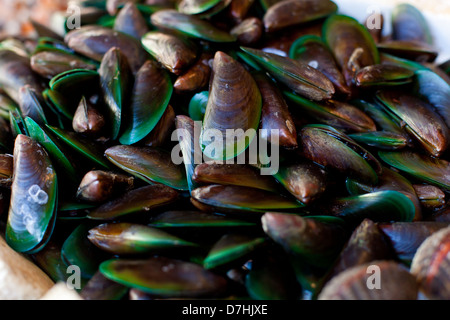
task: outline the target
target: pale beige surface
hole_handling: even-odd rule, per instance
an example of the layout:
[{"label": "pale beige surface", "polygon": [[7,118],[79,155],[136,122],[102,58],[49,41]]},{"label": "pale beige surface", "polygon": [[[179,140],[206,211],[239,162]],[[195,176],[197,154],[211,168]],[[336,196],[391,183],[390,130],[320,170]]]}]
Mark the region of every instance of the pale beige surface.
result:
[{"label": "pale beige surface", "polygon": [[67,287],[66,283],[62,282],[59,282],[53,286],[45,295],[40,298],[40,300],[83,300],[78,293],[74,290]]},{"label": "pale beige surface", "polygon": [[37,299],[44,295],[54,284],[52,280],[40,269],[31,262],[18,253],[11,249],[2,237],[0,237],[0,300],[32,300]]}]

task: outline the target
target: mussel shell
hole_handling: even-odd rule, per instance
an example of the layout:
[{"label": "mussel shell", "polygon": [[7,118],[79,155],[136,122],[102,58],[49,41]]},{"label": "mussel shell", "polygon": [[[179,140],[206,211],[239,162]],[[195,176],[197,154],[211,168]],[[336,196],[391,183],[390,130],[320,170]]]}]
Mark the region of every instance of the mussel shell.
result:
[{"label": "mussel shell", "polygon": [[94,70],[98,67],[95,64],[87,62],[87,61],[81,58],[69,53],[54,51],[42,51],[35,54],[31,57],[31,68],[37,73],[46,78],[50,79],[59,74],[66,71],[74,69],[87,69]]},{"label": "mussel shell", "polygon": [[[378,260],[348,269],[332,279],[325,287],[320,294],[318,300],[416,300],[419,288],[414,277],[401,265],[393,261],[388,261]],[[374,270],[378,273],[381,289],[369,288],[368,283],[373,284],[374,280],[370,278],[375,275]]]},{"label": "mussel shell", "polygon": [[131,103],[129,109],[126,114],[127,120],[124,125],[124,131],[118,140],[125,145],[133,144],[145,138],[153,130],[160,120],[167,108],[173,89],[170,78],[167,72],[159,67],[155,61],[147,61],[137,73],[135,78],[135,82],[132,94]]},{"label": "mussel shell", "polygon": [[414,137],[427,152],[434,156],[440,156],[446,149],[450,142],[450,134],[449,129],[441,117],[436,113],[431,105],[407,93],[393,90],[385,90],[377,93],[377,98],[398,123],[403,123],[407,132]]},{"label": "mussel shell", "polygon": [[388,238],[374,222],[368,219],[364,219],[361,223],[353,232],[350,238],[330,272],[328,273],[327,278],[330,279],[342,272],[353,267],[378,260],[394,260],[395,256],[394,251]]},{"label": "mussel shell", "polygon": [[362,111],[349,103],[335,100],[328,100],[324,102],[315,102],[284,90],[284,95],[291,101],[316,120],[321,123],[323,123],[348,132],[359,132],[376,131],[376,125],[372,119]]},{"label": "mussel shell", "polygon": [[153,295],[163,297],[175,297],[173,298],[188,297],[192,298],[208,296],[209,297],[222,295],[227,286],[226,279],[208,271],[196,264],[162,257],[156,257],[145,260],[112,260],[106,261],[100,266],[100,270],[104,276],[114,281],[129,287],[137,288]]},{"label": "mussel shell", "polygon": [[156,253],[176,248],[183,248],[195,246],[195,244],[188,242],[167,233],[161,230],[143,225],[128,223],[106,223],[89,230],[88,239],[95,245],[101,249],[114,254],[122,255],[143,253],[147,253],[151,252]]},{"label": "mussel shell", "polygon": [[193,15],[201,13],[206,11],[210,9],[219,4],[222,0],[182,0],[178,2],[177,6],[177,10],[185,14]]},{"label": "mussel shell", "polygon": [[434,233],[450,225],[448,222],[418,221],[420,222],[397,222],[389,224],[379,224],[379,227],[383,232],[389,238],[396,253],[399,258],[406,261],[411,261],[416,253],[417,250],[426,239]]},{"label": "mussel shell", "polygon": [[446,300],[450,299],[450,286],[448,282],[448,273],[450,261],[450,256],[449,252],[450,248],[450,226],[435,233],[426,239],[418,249],[413,259],[411,266],[411,273],[416,276],[416,278],[424,294],[431,299],[439,299]]},{"label": "mussel shell", "polygon": [[11,196],[6,233],[6,241],[12,248],[19,252],[29,252],[36,250],[46,242],[54,229],[57,195],[57,178],[52,164],[46,151],[37,143],[27,136],[22,135],[18,135],[15,141],[14,156],[13,182],[11,188]]},{"label": "mussel shell", "polygon": [[105,117],[83,96],[73,116],[72,127],[75,132],[80,133],[87,135],[96,136],[100,135],[103,130],[105,126]]},{"label": "mussel shell", "polygon": [[235,260],[241,261],[246,258],[257,249],[265,242],[265,238],[256,238],[249,236],[237,234],[226,234],[212,247],[205,259],[203,264],[206,269],[214,269],[237,262]]},{"label": "mussel shell", "polygon": [[183,74],[178,77],[174,84],[174,88],[177,93],[181,93],[192,92],[200,90],[208,85],[211,73],[211,69],[209,65],[209,60],[213,57],[209,54],[203,53],[195,63]]},{"label": "mussel shell", "polygon": [[450,177],[448,173],[450,169],[450,163],[444,160],[430,157],[409,151],[405,151],[401,152],[379,152],[379,158],[391,166],[417,179],[437,186],[446,190],[450,190]]},{"label": "mussel shell", "polygon": [[0,91],[0,117],[1,117],[7,120],[9,119],[9,112],[17,110],[20,107],[5,93]]},{"label": "mussel shell", "polygon": [[350,90],[347,86],[344,78],[336,63],[335,59],[333,55],[319,36],[313,35],[306,35],[295,40],[291,46],[289,52],[289,58],[300,61],[314,67],[328,77],[338,91],[342,94],[346,96],[350,95]]},{"label": "mussel shell", "polygon": [[133,175],[149,183],[162,183],[179,190],[188,190],[188,186],[185,173],[182,167],[173,163],[169,152],[154,148],[148,147],[139,147],[133,146],[117,145],[106,150],[105,153],[106,157],[115,165]]},{"label": "mussel shell", "polygon": [[97,202],[97,203],[106,201],[110,199],[115,195],[119,195],[133,187],[133,177],[100,170],[96,170],[87,172],[81,181],[76,194],[77,198],[89,202]]},{"label": "mussel shell", "polygon": [[46,125],[46,127],[64,143],[79,155],[85,159],[94,163],[101,168],[106,169],[110,169],[110,164],[106,160],[101,150],[102,148],[91,140],[86,139],[83,137],[73,132],[71,132],[52,126]]},{"label": "mussel shell", "polygon": [[201,121],[203,120],[208,102],[209,96],[209,91],[201,91],[203,92],[196,93],[192,98],[189,104],[189,115],[192,120],[197,121]]},{"label": "mussel shell", "polygon": [[304,127],[301,132],[301,139],[303,147],[303,154],[309,159],[325,167],[331,167],[357,180],[371,184],[376,184],[378,180],[377,174],[381,172],[381,166],[375,158],[367,151],[366,151],[349,138],[331,127],[315,125]]},{"label": "mussel shell", "polygon": [[105,53],[113,47],[119,48],[126,57],[130,63],[131,69],[136,73],[148,57],[145,51],[142,47],[139,41],[132,37],[117,31],[105,27],[95,26],[84,26],[79,29],[71,31],[65,35],[65,41],[69,47],[73,49],[77,52],[97,61],[101,61]]},{"label": "mussel shell", "polygon": [[1,154],[0,157],[0,186],[5,187],[10,187],[12,183],[13,169],[13,156],[8,154]]},{"label": "mussel shell", "polygon": [[397,66],[379,64],[365,67],[358,71],[355,75],[355,82],[356,86],[365,88],[369,87],[378,86],[376,87],[385,86],[403,85],[412,82],[414,74],[414,72],[409,69],[403,67]]},{"label": "mussel shell", "polygon": [[197,49],[195,43],[192,42],[184,37],[172,35],[173,34],[164,33],[156,31],[152,31],[145,34],[142,39],[142,45],[150,54],[167,69],[174,74],[179,75],[187,68],[194,63],[197,56]]},{"label": "mussel shell", "polygon": [[[279,145],[288,148],[295,148],[298,146],[297,139],[297,132],[291,115],[285,100],[276,86],[267,76],[261,73],[256,73],[254,78],[259,88],[262,98],[262,107],[261,124],[260,128],[264,130],[261,135],[262,138],[267,140],[274,144],[278,143]],[[271,130],[278,130],[278,142],[274,139],[271,139]]]},{"label": "mussel shell", "polygon": [[[368,31],[356,20],[347,16],[341,15],[333,15],[328,18],[325,23],[323,28],[324,40],[333,53],[339,66],[342,70],[348,86],[352,86],[352,81],[357,68],[361,68],[380,63],[379,54],[376,45]],[[349,64],[354,53],[355,49],[361,49],[362,53],[357,62],[358,66],[353,66]]]},{"label": "mussel shell", "polygon": [[129,290],[128,288],[117,283],[104,277],[98,270],[94,275],[86,284],[80,292],[80,296],[85,300],[96,300],[94,301],[103,300],[121,300]]},{"label": "mussel shell", "polygon": [[39,96],[43,89],[43,85],[37,75],[32,71],[29,59],[21,56],[9,50],[0,50],[0,84],[5,92],[16,102],[19,102],[19,89],[25,85],[29,85]]},{"label": "mussel shell", "polygon": [[225,164],[214,162],[206,162],[196,166],[193,174],[192,179],[199,184],[210,184],[233,185],[256,188],[259,189],[276,192],[278,188],[274,180],[269,176],[260,175],[259,170],[249,165],[241,164]]},{"label": "mussel shell", "polygon": [[148,32],[148,26],[146,21],[134,3],[128,2],[120,11],[116,17],[114,24],[114,30],[116,30],[140,40],[144,34]]},{"label": "mussel shell", "polygon": [[251,17],[244,20],[230,30],[230,34],[236,37],[238,42],[244,45],[251,45],[257,43],[263,35],[263,25],[260,19],[253,17]]},{"label": "mussel shell", "polygon": [[[215,212],[236,213],[263,213],[269,210],[273,210],[294,209],[302,207],[300,203],[278,194],[263,190],[253,188],[238,186],[208,185],[210,186],[201,187],[193,190],[191,194],[193,202],[200,210],[207,208]],[[201,203],[198,206],[197,202]]]},{"label": "mussel shell", "polygon": [[189,15],[173,10],[161,10],[151,15],[151,23],[155,26],[162,29],[167,29],[181,33],[187,36],[201,39],[213,42],[234,42],[236,39],[231,35],[229,33],[216,28],[210,23],[195,16]]},{"label": "mussel shell", "polygon": [[126,193],[122,196],[104,204],[89,213],[87,218],[95,220],[112,220],[125,215],[142,211],[148,211],[153,208],[174,202],[178,197],[178,192],[171,188],[163,185],[150,185],[133,190]]},{"label": "mussel shell", "polygon": [[438,114],[442,117],[449,128],[450,128],[450,85],[443,79],[435,73],[427,70],[419,70],[415,72],[415,90],[418,94],[421,97],[428,101],[434,108]]},{"label": "mussel shell", "polygon": [[268,8],[268,9],[264,16],[264,24],[266,31],[271,32],[279,30],[287,27],[304,23],[323,18],[337,11],[337,6],[334,2],[327,0],[285,0],[277,3]]},{"label": "mussel shell", "polygon": [[408,139],[404,135],[392,132],[380,131],[374,132],[368,132],[349,134],[349,137],[356,141],[356,142],[384,150],[396,150],[404,148],[408,145]]},{"label": "mussel shell", "polygon": [[118,137],[121,130],[122,116],[122,109],[128,105],[131,88],[132,74],[128,60],[119,48],[113,47],[105,53],[99,69],[100,83],[106,105],[105,113],[107,120],[107,124],[109,128],[111,139],[114,140]]},{"label": "mussel shell", "polygon": [[46,115],[44,112],[43,105],[42,96],[38,93],[31,87],[28,85],[24,85],[26,86],[20,88],[19,93],[19,104],[21,112],[23,117],[30,117],[40,125],[44,125],[48,123]]},{"label": "mussel shell", "polygon": [[[260,92],[253,78],[244,68],[241,64],[223,52],[216,52],[213,64],[213,76],[200,139],[200,143],[203,153],[209,158],[216,160],[232,159],[242,153],[256,136],[256,131],[259,125],[262,101]],[[217,142],[212,143],[210,135],[213,131],[221,134],[222,142],[221,146],[215,146]],[[230,139],[229,129],[233,129],[236,139]]]},{"label": "mussel shell", "polygon": [[166,109],[161,118],[153,129],[141,142],[143,145],[151,147],[162,147],[169,139],[169,138],[173,132],[173,128],[175,123],[175,117],[176,117],[174,108],[169,104]]},{"label": "mussel shell", "polygon": [[418,41],[427,43],[431,45],[432,43],[432,37],[427,22],[420,11],[414,6],[406,3],[405,3],[397,5],[393,10],[392,15],[393,39],[398,40],[414,41]]},{"label": "mussel shell", "polygon": [[421,42],[411,41],[392,40],[385,42],[379,43],[377,46],[380,51],[391,54],[407,59],[419,62],[432,62],[437,58],[438,54],[437,50],[431,46]]},{"label": "mussel shell", "polygon": [[283,247],[284,250],[295,255],[303,258],[308,263],[320,267],[328,267],[331,262],[335,259],[342,248],[347,238],[346,231],[340,219],[330,219],[329,223],[324,220],[317,219],[290,214],[268,212],[263,215],[261,220],[264,231],[270,238]]},{"label": "mussel shell", "polygon": [[244,47],[240,47],[244,52],[248,54],[262,67],[276,79],[297,93],[310,99],[315,101],[319,101],[331,98],[335,94],[335,89],[332,83],[324,74],[308,65],[292,59],[260,50]]},{"label": "mussel shell", "polygon": [[441,189],[434,186],[423,184],[415,184],[413,186],[420,201],[420,204],[426,209],[430,209],[435,210],[439,209],[444,206],[446,202],[445,199],[445,193]]},{"label": "mussel shell", "polygon": [[281,165],[278,172],[274,176],[290,193],[303,203],[307,204],[317,199],[325,191],[327,184],[327,176],[325,171],[315,164],[308,162],[302,162],[289,165]]}]

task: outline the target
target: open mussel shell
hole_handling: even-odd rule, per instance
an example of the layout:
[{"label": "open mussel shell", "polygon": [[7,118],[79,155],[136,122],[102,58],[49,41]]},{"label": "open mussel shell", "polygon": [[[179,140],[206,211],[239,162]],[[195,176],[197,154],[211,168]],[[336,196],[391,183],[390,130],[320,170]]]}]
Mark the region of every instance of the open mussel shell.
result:
[{"label": "open mussel shell", "polygon": [[374,156],[358,145],[352,140],[332,127],[321,125],[310,125],[303,128],[301,132],[301,140],[305,157],[325,167],[333,168],[342,173],[359,181],[371,184],[376,184],[378,180],[378,174],[381,173],[381,166]]},{"label": "open mussel shell", "polygon": [[[93,84],[98,82],[98,75],[97,71],[93,70],[83,69],[73,69],[68,71],[63,72],[57,75],[50,80],[49,85],[52,91],[56,91],[62,94],[69,93],[73,94],[78,92],[82,90],[89,90],[93,88],[85,87]],[[95,84],[93,87],[96,88]]]},{"label": "open mussel shell", "polygon": [[53,166],[47,153],[42,146],[28,137],[23,135],[18,135],[15,141],[14,151],[13,182],[11,188],[11,196],[6,233],[6,241],[13,249],[19,252],[30,252],[39,250],[48,240],[53,230],[57,203],[57,178]]},{"label": "open mussel shell", "polygon": [[271,32],[279,30],[288,27],[308,22],[327,17],[337,11],[337,6],[334,2],[327,0],[284,0],[275,4],[268,9],[264,16],[264,24],[266,31]]},{"label": "open mussel shell", "polygon": [[327,184],[327,174],[323,169],[311,162],[304,161],[298,163],[285,165],[281,165],[278,171],[274,176],[288,191],[300,201],[305,204],[307,204],[317,199],[325,191]]},{"label": "open mussel shell", "polygon": [[119,195],[126,191],[130,190],[133,186],[133,178],[126,175],[110,172],[98,170],[89,171],[82,179],[77,191],[77,198],[84,201],[100,203],[109,200],[115,195]]},{"label": "open mussel shell", "polygon": [[286,91],[283,92],[288,100],[296,104],[300,109],[319,122],[323,123],[348,132],[361,132],[374,131],[376,130],[376,126],[374,122],[369,116],[359,109],[349,103],[333,100],[329,100],[322,102],[316,102]]},{"label": "open mussel shell", "polygon": [[362,195],[340,198],[332,201],[329,205],[330,207],[328,212],[351,223],[359,223],[366,218],[368,218],[376,222],[383,222],[400,221],[409,222],[413,220],[415,216],[415,207],[412,201],[403,193],[396,191],[388,190],[369,193]]},{"label": "open mussel shell", "polygon": [[139,40],[120,32],[105,27],[95,26],[84,26],[79,29],[73,30],[66,34],[65,41],[69,47],[77,52],[97,61],[101,61],[105,53],[114,47],[119,48],[129,61],[132,71],[135,72],[140,68],[147,58],[147,55],[145,51],[142,47]]},{"label": "open mussel shell", "polygon": [[57,141],[47,133],[45,128],[40,127],[32,118],[25,118],[25,123],[30,137],[40,144],[45,148],[49,155],[52,161],[60,172],[62,176],[72,183],[76,183],[77,177],[77,172],[71,160],[65,153],[62,149],[58,141]]},{"label": "open mussel shell", "polygon": [[330,279],[342,272],[353,267],[378,260],[395,260],[395,253],[388,238],[374,222],[368,219],[364,219],[361,223],[354,231],[338,258],[335,262],[331,270],[327,275],[327,279]]},{"label": "open mussel shell", "polygon": [[261,217],[263,231],[273,240],[278,244],[282,246],[285,251],[296,256],[301,257],[310,264],[322,268],[327,268],[340,252],[347,239],[347,233],[345,225],[341,219],[333,217],[303,217],[293,214],[268,212]]},{"label": "open mussel shell", "polygon": [[197,56],[197,49],[196,44],[184,37],[156,31],[151,31],[144,35],[142,39],[142,45],[150,54],[167,69],[174,74],[179,75],[191,65],[193,64]]},{"label": "open mussel shell", "polygon": [[414,83],[415,90],[419,96],[423,98],[431,104],[439,115],[443,118],[448,127],[450,128],[450,86],[447,82],[434,72],[426,70],[419,70],[415,72],[415,85]]},{"label": "open mussel shell", "polygon": [[350,95],[350,90],[347,86],[344,78],[336,63],[335,59],[333,55],[319,36],[313,35],[308,35],[301,37],[294,41],[290,48],[289,55],[291,59],[297,60],[307,64],[315,68],[327,76],[334,85],[338,92],[346,96]]},{"label": "open mussel shell", "polygon": [[103,154],[100,150],[101,148],[91,140],[89,140],[73,132],[68,131],[52,126],[46,125],[46,127],[66,145],[72,150],[85,159],[94,163],[98,166],[103,169],[110,169],[110,164],[105,159]]},{"label": "open mussel shell", "polygon": [[[330,281],[324,288],[318,297],[319,300],[416,300],[419,288],[413,275],[411,275],[405,267],[393,261],[389,261],[377,260],[345,270]],[[376,274],[380,280],[373,279]]]},{"label": "open mussel shell", "polygon": [[31,68],[29,59],[19,55],[12,51],[8,50],[0,50],[0,84],[2,88],[15,102],[19,103],[19,89],[26,85],[35,90],[39,96],[44,88],[41,81]]},{"label": "open mussel shell", "polygon": [[335,94],[335,89],[332,83],[324,74],[308,65],[298,61],[271,53],[260,50],[245,47],[241,47],[241,49],[257,62],[262,67],[276,79],[297,93],[305,97],[315,101],[319,101],[331,98]]},{"label": "open mussel shell", "polygon": [[376,97],[383,105],[388,113],[390,113],[398,123],[404,123],[405,129],[410,135],[414,137],[425,150],[432,155],[438,157],[444,153],[450,141],[450,134],[449,129],[441,117],[434,110],[432,106],[416,97],[400,91],[386,90],[377,93]]},{"label": "open mussel shell", "polygon": [[126,294],[129,290],[128,288],[117,283],[104,277],[98,270],[86,284],[80,292],[80,296],[85,300],[92,300],[96,301],[101,300],[121,300]]},{"label": "open mussel shell", "polygon": [[147,23],[145,19],[140,12],[135,4],[131,2],[127,2],[123,8],[119,12],[114,22],[114,29],[128,35],[140,40],[145,33],[148,32],[148,27]]},{"label": "open mussel shell", "polygon": [[[261,137],[269,141],[273,144],[277,144],[286,148],[295,148],[298,146],[297,139],[297,132],[291,115],[288,108],[287,104],[278,88],[276,86],[267,76],[262,73],[253,74],[253,76],[259,88],[262,98],[261,130]],[[271,130],[277,130],[278,142],[276,137],[272,137],[272,133]]]},{"label": "open mussel shell", "polygon": [[403,58],[419,62],[433,62],[436,58],[438,54],[437,50],[433,47],[424,43],[415,41],[410,41],[392,40],[377,44],[378,49],[382,52],[388,53]]},{"label": "open mussel shell", "polygon": [[376,131],[372,132],[365,132],[359,133],[349,134],[349,137],[361,144],[362,144],[384,150],[389,150],[391,151],[401,149],[408,145],[408,139],[404,135],[392,132],[382,131]]},{"label": "open mussel shell", "polygon": [[416,276],[422,292],[430,299],[439,299],[446,300],[450,299],[450,287],[448,281],[448,273],[450,261],[450,257],[449,253],[450,247],[450,226],[435,233],[426,239],[418,249],[413,259],[411,266],[411,273]]},{"label": "open mussel shell", "polygon": [[122,196],[108,202],[93,210],[88,214],[88,218],[94,220],[113,220],[119,217],[126,215],[143,211],[148,211],[153,208],[175,202],[178,198],[178,192],[171,188],[164,185],[150,185],[127,192]]},{"label": "open mussel shell", "polygon": [[125,171],[149,183],[161,183],[179,190],[188,190],[188,186],[185,173],[182,167],[173,163],[169,152],[159,149],[148,147],[141,147],[118,145],[105,150],[105,155],[112,163]]},{"label": "open mussel shell", "polygon": [[88,233],[92,226],[86,223],[83,223],[76,227],[71,234],[67,237],[62,246],[61,257],[67,266],[74,265],[80,267],[81,278],[90,279],[96,273],[101,262],[109,258],[109,254],[105,253],[90,242],[88,238]]},{"label": "open mussel shell", "polygon": [[156,62],[152,61],[147,61],[139,70],[136,75],[135,80],[134,87],[132,92],[131,103],[126,115],[128,119],[124,125],[124,131],[119,139],[120,143],[127,145],[135,143],[145,138],[157,126],[168,106],[169,101],[172,95],[173,87],[169,75],[165,70],[160,68]]},{"label": "open mussel shell", "polygon": [[222,268],[226,265],[228,265],[237,261],[243,261],[256,250],[265,242],[265,238],[257,238],[249,236],[237,234],[227,234],[222,237],[219,240],[211,249],[205,259],[203,264],[206,269]]},{"label": "open mussel shell", "polygon": [[[378,51],[374,41],[367,29],[356,20],[350,17],[342,15],[331,15],[326,21],[323,28],[324,41],[333,53],[339,66],[342,70],[348,86],[352,85],[354,74],[361,68],[372,65],[378,64],[380,60]],[[355,57],[355,50],[359,50],[360,53],[358,57]]]},{"label": "open mussel shell", "polygon": [[143,225],[128,223],[106,223],[89,230],[88,239],[95,245],[101,249],[110,253],[120,255],[138,254],[151,252],[156,253],[178,248],[183,248],[196,246],[195,244],[181,239],[161,230]]},{"label": "open mussel shell", "polygon": [[69,53],[54,51],[42,51],[35,54],[31,57],[31,68],[37,73],[43,77],[50,79],[59,74],[63,72],[68,71],[74,69],[87,69],[94,70],[98,67],[95,64],[91,63],[86,60]]},{"label": "open mussel shell", "polygon": [[418,41],[430,44],[432,44],[432,37],[427,23],[421,12],[414,6],[406,3],[403,3],[398,5],[393,9],[392,16],[393,37],[395,40]]},{"label": "open mussel shell", "polygon": [[175,10],[161,10],[151,15],[151,23],[158,28],[175,31],[190,37],[197,38],[213,42],[235,42],[235,37],[226,32],[216,28],[210,22],[203,20],[198,17],[182,13]]},{"label": "open mussel shell", "polygon": [[[213,65],[213,76],[200,139],[200,143],[203,153],[209,158],[216,160],[221,160],[234,158],[244,152],[255,137],[260,120],[262,101],[260,92],[256,83],[252,77],[244,68],[241,64],[223,52],[219,51],[215,54]],[[216,141],[219,137],[211,137],[215,132],[220,133],[219,141]],[[230,129],[234,130],[234,138],[230,137]]]},{"label": "open mussel shell", "polygon": [[397,66],[379,64],[365,67],[359,70],[355,75],[355,82],[356,86],[365,88],[372,87],[391,86],[404,85],[412,82],[414,74],[415,73],[411,70],[403,67]]},{"label": "open mussel shell", "polygon": [[111,139],[114,140],[118,137],[121,130],[122,116],[122,109],[128,104],[131,88],[131,82],[133,81],[132,74],[128,60],[119,48],[113,47],[104,54],[99,70],[100,82],[106,106],[105,110],[105,114],[110,133]]},{"label": "open mussel shell", "polygon": [[196,166],[192,179],[199,184],[210,184],[233,185],[249,187],[275,192],[278,190],[277,184],[272,177],[261,175],[258,169],[249,165],[241,164],[226,164],[214,162],[206,162]]},{"label": "open mussel shell", "polygon": [[437,186],[446,190],[450,190],[450,178],[448,174],[450,168],[450,164],[448,161],[427,156],[409,151],[397,152],[383,152],[379,151],[379,157],[389,165],[417,179]]},{"label": "open mussel shell", "polygon": [[202,268],[201,266],[193,263],[161,257],[156,257],[146,260],[123,260],[119,259],[106,261],[100,265],[100,270],[104,276],[110,279],[128,287],[136,288],[158,297],[186,298],[190,298],[218,296],[222,295],[226,289],[227,283],[226,279]]},{"label": "open mussel shell", "polygon": [[202,210],[217,212],[232,213],[263,213],[267,211],[279,210],[296,209],[300,208],[304,205],[296,201],[276,193],[248,187],[236,186],[208,185],[210,186],[200,187],[192,191],[191,196],[191,200],[195,206]]},{"label": "open mussel shell", "polygon": [[410,262],[413,258],[417,250],[424,241],[427,238],[438,231],[449,226],[448,222],[420,221],[416,222],[405,222],[385,223],[379,224],[379,227],[389,239],[398,257],[402,260]]}]

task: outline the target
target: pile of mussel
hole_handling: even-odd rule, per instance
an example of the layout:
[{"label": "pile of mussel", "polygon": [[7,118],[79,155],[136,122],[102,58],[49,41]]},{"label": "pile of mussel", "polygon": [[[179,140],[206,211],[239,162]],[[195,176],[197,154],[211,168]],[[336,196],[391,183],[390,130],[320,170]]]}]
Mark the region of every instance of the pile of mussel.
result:
[{"label": "pile of mussel", "polygon": [[[435,64],[438,54],[425,19],[415,7],[403,3],[392,11],[392,35],[382,35],[383,16],[369,16],[368,22],[378,19],[379,28],[339,13],[336,3],[327,0],[152,0],[140,1],[80,0],[80,17],[67,16],[66,35],[34,22],[38,38],[8,37],[0,42],[0,233],[12,249],[26,255],[55,282],[70,280],[69,266],[78,266],[82,283],[76,288],[84,299],[164,299],[168,298],[269,299],[450,299],[450,213],[446,198],[450,190],[450,63]],[[226,133],[229,129],[257,132],[261,128],[265,135],[237,135],[209,153],[208,132]],[[274,150],[268,163],[263,157],[250,164],[250,143],[262,138]],[[260,173],[271,165],[276,151],[280,166],[268,175]],[[228,161],[247,155],[243,163]],[[71,28],[78,19],[80,27]]]}]

